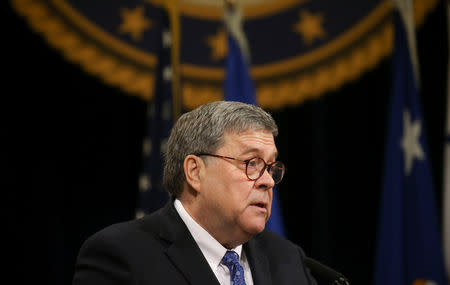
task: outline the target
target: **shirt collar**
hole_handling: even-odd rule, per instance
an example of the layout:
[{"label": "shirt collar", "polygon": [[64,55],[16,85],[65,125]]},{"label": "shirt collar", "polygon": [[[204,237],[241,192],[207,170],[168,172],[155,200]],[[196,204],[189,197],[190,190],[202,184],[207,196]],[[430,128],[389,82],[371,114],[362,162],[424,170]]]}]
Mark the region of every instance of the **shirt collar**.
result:
[{"label": "shirt collar", "polygon": [[[220,265],[221,261],[227,250],[225,247],[224,247],[212,236],[191,217],[182,204],[178,199],[175,199],[174,204],[175,208],[196,242],[210,266],[210,267],[214,269]],[[242,257],[242,244],[231,250],[236,252],[241,260]]]}]

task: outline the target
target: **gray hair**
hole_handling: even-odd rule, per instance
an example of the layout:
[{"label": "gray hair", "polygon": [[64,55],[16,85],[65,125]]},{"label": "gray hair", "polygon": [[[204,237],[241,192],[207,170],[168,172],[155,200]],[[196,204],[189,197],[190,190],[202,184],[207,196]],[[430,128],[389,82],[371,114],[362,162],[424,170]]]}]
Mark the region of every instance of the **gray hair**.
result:
[{"label": "gray hair", "polygon": [[227,101],[216,101],[211,103],[203,105],[193,110],[182,115],[177,121],[173,127],[166,148],[163,180],[163,184],[166,190],[173,196],[177,197],[181,194],[185,180],[184,168],[183,167],[184,160],[189,154],[206,153],[215,153],[218,148],[223,144],[223,137],[224,133],[234,133],[238,134],[248,130],[263,130],[271,132],[275,138],[278,134],[278,128],[272,116],[261,108],[256,106],[239,102]]}]

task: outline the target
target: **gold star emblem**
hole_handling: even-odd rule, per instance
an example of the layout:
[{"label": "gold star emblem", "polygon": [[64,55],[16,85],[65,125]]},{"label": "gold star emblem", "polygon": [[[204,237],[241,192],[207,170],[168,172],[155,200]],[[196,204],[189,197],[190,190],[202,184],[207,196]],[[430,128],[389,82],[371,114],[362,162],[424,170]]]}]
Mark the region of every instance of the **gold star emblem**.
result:
[{"label": "gold star emblem", "polygon": [[210,47],[212,52],[210,58],[214,61],[218,61],[224,58],[226,55],[228,51],[227,40],[227,35],[224,29],[223,28],[219,28],[216,34],[211,36],[208,36],[206,40],[207,43]]},{"label": "gold star emblem", "polygon": [[140,41],[142,39],[142,35],[145,30],[151,28],[152,23],[149,19],[145,18],[144,11],[145,13],[144,6],[139,6],[134,9],[129,9],[125,8],[121,9],[121,13],[120,14],[122,18],[122,22],[119,28],[119,33],[127,33],[131,34],[132,39],[136,41]]},{"label": "gold star emblem", "polygon": [[323,22],[323,17],[322,13],[318,13],[314,14],[304,10],[300,12],[300,19],[294,26],[294,31],[300,34],[303,38],[303,42],[308,45],[312,44],[314,40],[319,38],[322,39],[326,36],[326,33],[322,26]]}]

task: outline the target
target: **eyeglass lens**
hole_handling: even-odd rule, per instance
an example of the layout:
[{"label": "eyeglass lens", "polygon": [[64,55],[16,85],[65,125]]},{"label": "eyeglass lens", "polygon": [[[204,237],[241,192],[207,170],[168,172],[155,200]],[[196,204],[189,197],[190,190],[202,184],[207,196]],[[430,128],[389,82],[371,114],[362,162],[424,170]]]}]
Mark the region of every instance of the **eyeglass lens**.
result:
[{"label": "eyeglass lens", "polygon": [[[249,179],[255,180],[262,176],[265,169],[266,165],[265,161],[261,158],[256,157],[250,160],[247,165],[246,173]],[[275,183],[279,183],[282,179],[283,178],[285,169],[283,164],[280,162],[275,162],[274,164],[268,165],[268,171],[270,175],[271,175]]]}]

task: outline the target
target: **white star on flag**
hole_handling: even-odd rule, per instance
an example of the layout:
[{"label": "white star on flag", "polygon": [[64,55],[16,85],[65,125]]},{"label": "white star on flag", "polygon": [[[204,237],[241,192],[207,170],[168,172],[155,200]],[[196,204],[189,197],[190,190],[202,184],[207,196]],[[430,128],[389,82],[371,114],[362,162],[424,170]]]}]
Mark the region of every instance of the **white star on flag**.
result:
[{"label": "white star on flag", "polygon": [[403,136],[401,142],[401,148],[403,149],[404,157],[404,165],[405,175],[410,175],[413,164],[415,158],[419,160],[424,160],[424,153],[419,141],[419,139],[421,132],[421,123],[419,119],[413,122],[411,120],[410,112],[406,109],[403,114]]}]

